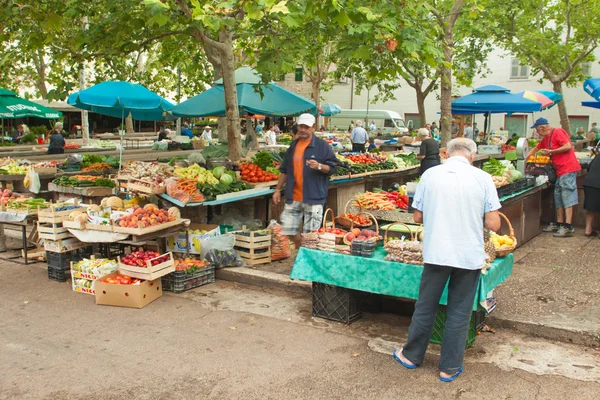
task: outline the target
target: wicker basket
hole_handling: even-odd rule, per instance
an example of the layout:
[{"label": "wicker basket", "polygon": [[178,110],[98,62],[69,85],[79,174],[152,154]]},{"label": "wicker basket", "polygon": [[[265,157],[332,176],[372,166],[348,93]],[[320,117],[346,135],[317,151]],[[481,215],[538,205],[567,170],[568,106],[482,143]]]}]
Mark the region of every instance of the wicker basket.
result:
[{"label": "wicker basket", "polygon": [[[374,222],[376,229],[376,236],[366,241],[371,242],[376,242],[378,245],[382,238],[379,234],[379,226],[376,218],[371,214],[367,212],[360,212],[355,215],[365,215],[369,217]],[[344,235],[343,241],[345,244],[349,245],[352,243],[348,241]],[[354,221],[352,221],[352,223],[350,227],[350,232],[354,227]],[[357,228],[361,225],[356,225]],[[369,225],[370,226],[373,224]]]},{"label": "wicker basket", "polygon": [[512,239],[513,243],[511,246],[505,245],[496,248],[496,257],[504,257],[513,252],[517,245],[517,240],[514,234],[514,230],[512,225],[510,221],[503,213],[498,213],[506,222],[509,228],[509,237]]},{"label": "wicker basket", "polygon": [[[334,214],[333,215],[333,210],[331,208],[327,208],[329,209],[326,209],[324,214],[323,216],[323,220],[322,229],[326,229],[327,216],[329,212],[331,215],[332,228],[336,229]],[[345,231],[342,234],[336,235],[336,244],[339,244],[344,243],[343,242],[345,235],[349,232]]]},{"label": "wicker basket", "polygon": [[348,206],[354,202],[358,207],[358,213],[354,215],[357,215],[363,212],[362,207],[360,203],[354,198],[348,201],[345,206],[344,210],[344,214],[340,215],[335,218],[335,221],[337,224],[346,228],[350,228],[353,226],[360,228],[366,228],[372,226],[372,222],[367,225],[358,224],[353,220],[347,217],[348,211]]},{"label": "wicker basket", "polygon": [[390,227],[394,226],[395,225],[403,225],[406,229],[407,227],[408,232],[410,235],[410,241],[414,241],[415,240],[415,236],[412,231],[410,227],[406,224],[400,222],[397,222],[389,224],[385,231],[384,238],[384,247],[388,240],[388,234]]}]

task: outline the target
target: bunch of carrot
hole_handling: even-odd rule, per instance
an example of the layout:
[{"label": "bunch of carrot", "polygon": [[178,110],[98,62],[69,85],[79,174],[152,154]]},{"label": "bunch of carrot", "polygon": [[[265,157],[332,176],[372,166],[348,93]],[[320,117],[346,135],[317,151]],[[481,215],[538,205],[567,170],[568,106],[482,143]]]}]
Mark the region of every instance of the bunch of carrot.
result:
[{"label": "bunch of carrot", "polygon": [[99,171],[107,169],[111,169],[111,166],[106,163],[95,163],[97,164],[92,164],[86,167],[82,168],[82,171]]},{"label": "bunch of carrot", "polygon": [[388,198],[385,192],[380,193],[366,192],[361,194],[356,197],[356,201],[365,209],[376,210],[382,210],[387,211],[396,210],[397,206],[392,202]]},{"label": "bunch of carrot", "polygon": [[189,195],[192,202],[201,202],[205,200],[205,198],[198,189],[198,184],[197,180],[193,179],[182,179],[177,181],[177,190],[184,192]]}]

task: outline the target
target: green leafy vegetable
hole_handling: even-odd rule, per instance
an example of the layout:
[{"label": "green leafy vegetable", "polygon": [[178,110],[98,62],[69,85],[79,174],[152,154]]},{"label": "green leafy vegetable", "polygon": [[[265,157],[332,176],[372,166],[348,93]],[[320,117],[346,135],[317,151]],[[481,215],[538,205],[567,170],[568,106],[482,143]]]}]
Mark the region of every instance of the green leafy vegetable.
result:
[{"label": "green leafy vegetable", "polygon": [[253,162],[261,168],[266,171],[268,167],[273,167],[273,157],[270,152],[266,152],[261,151],[257,153],[253,159]]},{"label": "green leafy vegetable", "polygon": [[506,167],[498,160],[494,158],[490,158],[487,162],[483,163],[482,169],[486,172],[493,176],[502,176],[504,173]]}]

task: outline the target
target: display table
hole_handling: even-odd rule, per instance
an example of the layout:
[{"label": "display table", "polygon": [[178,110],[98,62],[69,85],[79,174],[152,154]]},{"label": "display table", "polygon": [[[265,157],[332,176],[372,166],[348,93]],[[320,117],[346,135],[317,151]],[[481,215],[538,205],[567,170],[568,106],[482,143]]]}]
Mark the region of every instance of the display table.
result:
[{"label": "display table", "polygon": [[[301,247],[298,252],[290,277],[294,279],[312,281],[355,290],[417,300],[423,266],[399,263],[383,260],[386,254],[384,249],[380,246],[375,252],[373,259],[320,251]],[[486,300],[488,293],[511,275],[514,261],[514,257],[511,253],[507,257],[496,259],[485,275],[481,274],[472,310],[477,310],[479,303]],[[447,287],[440,300],[440,304],[447,305]]]}]

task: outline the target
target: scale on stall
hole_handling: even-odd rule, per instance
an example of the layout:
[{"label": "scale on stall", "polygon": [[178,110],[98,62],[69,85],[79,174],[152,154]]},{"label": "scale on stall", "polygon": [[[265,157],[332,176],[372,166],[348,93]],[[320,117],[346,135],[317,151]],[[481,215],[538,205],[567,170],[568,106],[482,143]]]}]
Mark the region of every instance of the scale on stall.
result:
[{"label": "scale on stall", "polygon": [[516,165],[516,169],[520,172],[525,176],[525,170],[527,159],[529,151],[528,138],[521,138],[517,141],[516,150],[517,160]]}]

